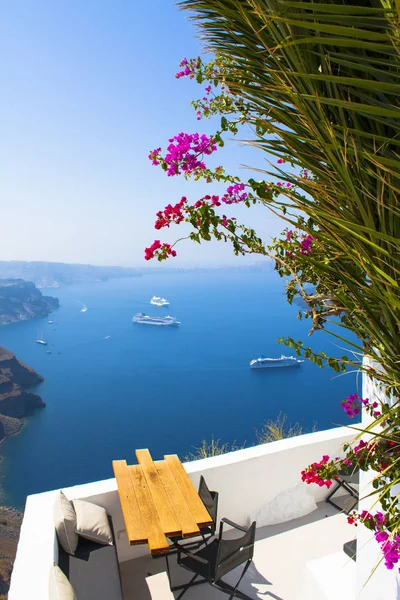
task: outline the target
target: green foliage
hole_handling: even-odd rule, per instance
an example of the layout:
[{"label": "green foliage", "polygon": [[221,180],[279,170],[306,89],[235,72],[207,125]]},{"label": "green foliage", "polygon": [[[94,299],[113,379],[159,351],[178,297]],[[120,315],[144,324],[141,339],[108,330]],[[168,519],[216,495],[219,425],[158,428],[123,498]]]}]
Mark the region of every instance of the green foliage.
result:
[{"label": "green foliage", "polygon": [[235,442],[231,443],[224,443],[219,439],[215,440],[213,435],[210,442],[203,439],[199,447],[194,447],[194,451],[189,453],[184,457],[184,461],[190,461],[199,460],[216,456],[235,451],[244,448],[245,444],[241,446],[237,446]]},{"label": "green foliage", "polygon": [[[362,367],[370,377],[381,383],[391,405],[383,403],[383,414],[364,430],[371,435],[369,444],[362,442],[352,455],[353,464],[365,470],[373,469],[378,472],[373,482],[374,492],[385,513],[385,526],[391,536],[400,532],[400,514],[396,486],[400,481],[400,326],[400,9],[396,0],[327,0],[323,2],[282,0],[183,0],[179,6],[191,11],[207,48],[217,56],[208,77],[229,89],[231,98],[227,104],[219,97],[205,116],[224,114],[221,130],[235,132],[240,124],[247,124],[252,132],[246,142],[289,165],[290,169],[270,166],[259,171],[262,181],[248,180],[252,192],[245,204],[261,203],[301,233],[263,246],[255,231],[247,235],[245,226],[237,225],[226,236],[233,244],[235,253],[254,252],[273,257],[280,276],[290,278],[286,289],[289,302],[299,295],[308,307],[298,315],[312,321],[311,332],[322,329],[332,320],[344,329],[344,336],[329,331],[343,341],[347,330],[357,335],[359,345],[352,344],[358,354],[367,359]],[[327,364],[339,373],[345,365],[357,365],[357,361],[344,356],[339,361],[318,353],[289,338],[285,343],[319,366]],[[311,252],[299,252],[303,233],[316,239]],[[277,177],[281,180],[280,190],[267,181]],[[280,435],[280,429],[267,429],[267,435]]]},{"label": "green foliage", "polygon": [[[353,330],[360,340],[360,351],[382,366],[379,370],[370,368],[369,374],[383,381],[397,396],[400,391],[399,361],[400,351],[399,323],[400,319],[400,183],[400,129],[399,22],[394,1],[388,1],[384,6],[372,0],[350,4],[343,0],[331,0],[321,3],[274,0],[183,0],[181,7],[192,11],[206,45],[219,57],[220,71],[215,77],[224,82],[235,99],[231,121],[245,122],[252,127],[255,137],[246,141],[273,156],[284,157],[295,169],[290,173],[280,169],[261,171],[264,178],[277,176],[292,187],[282,189],[285,200],[273,193],[262,194],[263,182],[248,181],[262,202],[293,225],[297,224],[297,214],[306,215],[301,227],[312,236],[317,231],[319,248],[318,257],[309,259],[305,270],[300,263],[290,266],[282,253],[283,247],[275,248],[277,267],[281,274],[294,272],[298,282],[314,280],[319,298],[311,299],[309,315],[313,321],[313,330],[324,327],[327,317],[340,316],[344,327]],[[249,251],[257,251],[252,239],[238,234],[235,251],[239,251],[248,243]],[[264,253],[274,254],[274,249],[264,249]],[[304,178],[304,169],[313,176]],[[244,108],[238,114],[239,100]]]},{"label": "green foliage", "polygon": [[[294,424],[288,423],[288,419],[287,415],[281,412],[276,419],[270,419],[263,424],[260,431],[256,431],[257,444],[262,444],[297,436],[306,433],[298,422]],[[210,442],[203,439],[199,447],[194,447],[194,451],[189,453],[184,457],[184,461],[193,461],[220,455],[242,449],[246,447],[246,442],[241,446],[236,445],[236,442],[230,443],[222,442],[219,438],[215,440],[213,435]],[[317,425],[313,424],[312,432],[317,431]]]},{"label": "green foliage", "polygon": [[[287,422],[288,418],[287,415],[281,412],[276,419],[270,419],[265,422],[262,427],[261,430],[256,432],[257,442],[260,444],[268,443],[297,436],[306,433],[301,424],[297,422],[293,425]],[[313,424],[312,432],[317,431],[317,425]]]}]

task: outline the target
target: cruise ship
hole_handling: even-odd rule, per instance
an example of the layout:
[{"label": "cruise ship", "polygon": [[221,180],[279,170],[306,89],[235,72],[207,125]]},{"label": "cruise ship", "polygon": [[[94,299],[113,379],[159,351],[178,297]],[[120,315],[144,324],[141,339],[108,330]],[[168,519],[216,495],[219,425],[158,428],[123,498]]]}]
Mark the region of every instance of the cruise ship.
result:
[{"label": "cruise ship", "polygon": [[135,323],[151,325],[162,326],[177,326],[181,323],[177,319],[171,316],[159,317],[153,317],[146,315],[143,313],[138,313],[133,317],[132,321]]},{"label": "cruise ship", "polygon": [[286,356],[282,354],[280,358],[267,358],[261,355],[259,358],[255,359],[250,362],[250,368],[261,368],[284,367],[289,367],[298,366],[305,361],[304,360],[300,360],[295,357],[291,356]]},{"label": "cruise ship", "polygon": [[162,306],[169,307],[170,303],[164,298],[153,296],[150,301],[151,304],[154,305],[162,307]]}]

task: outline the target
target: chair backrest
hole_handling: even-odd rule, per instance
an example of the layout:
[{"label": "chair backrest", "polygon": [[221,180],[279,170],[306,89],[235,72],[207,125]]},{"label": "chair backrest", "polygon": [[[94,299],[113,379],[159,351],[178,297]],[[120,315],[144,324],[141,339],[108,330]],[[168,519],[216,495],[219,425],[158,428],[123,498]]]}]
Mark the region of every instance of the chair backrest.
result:
[{"label": "chair backrest", "polygon": [[203,476],[201,476],[199,484],[198,493],[202,501],[210,515],[213,520],[213,531],[215,532],[217,518],[218,502],[218,492],[210,491],[207,485]]},{"label": "chair backrest", "polygon": [[218,550],[214,579],[216,581],[220,580],[225,574],[231,571],[244,562],[249,561],[253,558],[256,526],[256,522],[253,522],[245,534],[239,538],[224,540],[220,540]]}]

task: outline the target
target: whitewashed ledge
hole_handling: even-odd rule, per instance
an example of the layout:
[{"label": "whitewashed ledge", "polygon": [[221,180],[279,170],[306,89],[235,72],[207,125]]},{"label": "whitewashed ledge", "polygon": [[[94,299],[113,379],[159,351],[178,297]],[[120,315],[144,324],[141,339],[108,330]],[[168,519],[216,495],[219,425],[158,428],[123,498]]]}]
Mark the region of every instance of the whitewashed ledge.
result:
[{"label": "whitewashed ledge", "polygon": [[[339,456],[343,443],[350,441],[354,435],[354,430],[344,427],[313,433],[256,446],[214,457],[183,464],[196,488],[201,474],[205,476],[210,489],[219,490],[219,515],[226,516],[239,523],[247,523],[249,518],[283,491],[293,488],[301,482],[301,469],[325,454]],[[46,600],[48,596],[48,574],[53,562],[58,560],[56,538],[53,523],[53,506],[57,490],[28,496],[11,582],[9,600]],[[69,499],[83,498],[104,507],[113,518],[118,554],[120,563],[148,554],[147,546],[130,547],[127,543],[116,483],[113,478],[106,480],[65,488],[64,492]],[[317,502],[323,501],[327,492],[325,487],[307,486],[307,490]],[[129,457],[116,456],[115,458],[129,459]]]}]

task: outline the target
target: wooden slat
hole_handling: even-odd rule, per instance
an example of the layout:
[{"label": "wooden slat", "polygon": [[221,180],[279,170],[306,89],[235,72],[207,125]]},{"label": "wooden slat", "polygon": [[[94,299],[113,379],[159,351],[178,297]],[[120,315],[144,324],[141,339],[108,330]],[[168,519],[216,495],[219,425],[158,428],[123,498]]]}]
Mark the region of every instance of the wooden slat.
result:
[{"label": "wooden slat", "polygon": [[162,482],[159,478],[156,467],[148,450],[136,450],[136,456],[141,467],[159,517],[163,531],[168,537],[175,537],[182,534],[182,530],[176,517]]},{"label": "wooden slat", "polygon": [[164,457],[169,467],[171,472],[178,484],[188,506],[199,527],[204,527],[209,525],[212,523],[212,519],[188,476],[184,468],[177,455],[168,455]]},{"label": "wooden slat", "polygon": [[160,554],[166,554],[169,550],[169,546],[168,541],[162,529],[162,525],[159,516],[140,464],[127,467],[129,471],[140,509],[142,519],[146,528],[148,536],[148,542],[151,553],[155,555]]},{"label": "wooden slat", "polygon": [[200,532],[195,520],[175,479],[171,472],[169,467],[166,461],[154,461],[154,464],[161,482],[169,499],[174,512],[180,527],[183,537],[191,537],[199,534]]},{"label": "wooden slat", "polygon": [[132,483],[129,471],[125,460],[114,460],[112,463],[113,469],[117,484],[120,501],[129,543],[132,545],[146,543],[148,539],[147,530],[141,516],[138,501]]}]

